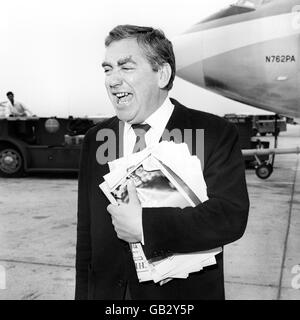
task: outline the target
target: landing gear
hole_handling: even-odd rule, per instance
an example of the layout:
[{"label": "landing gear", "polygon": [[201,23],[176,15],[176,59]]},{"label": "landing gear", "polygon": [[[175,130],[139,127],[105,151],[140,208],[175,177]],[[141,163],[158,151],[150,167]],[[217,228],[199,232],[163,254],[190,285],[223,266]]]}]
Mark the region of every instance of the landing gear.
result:
[{"label": "landing gear", "polygon": [[261,179],[266,179],[270,177],[273,172],[273,167],[271,163],[265,162],[263,163],[262,163],[256,167],[256,175]]},{"label": "landing gear", "polygon": [[255,171],[257,176],[261,179],[266,179],[270,177],[273,172],[273,169],[274,155],[269,155],[269,159],[267,161],[263,161],[263,163],[256,154],[255,156],[256,161],[257,165],[255,167]]},{"label": "landing gear", "polygon": [[[256,154],[255,157],[257,165],[255,166],[256,174],[260,179],[266,179],[270,177],[273,172],[274,165],[275,159],[275,153],[269,155],[269,159],[266,161],[262,162]],[[275,121],[274,140],[274,148],[275,150],[278,146],[278,136],[280,131],[278,127],[278,121],[279,117],[276,113],[275,117]]]}]

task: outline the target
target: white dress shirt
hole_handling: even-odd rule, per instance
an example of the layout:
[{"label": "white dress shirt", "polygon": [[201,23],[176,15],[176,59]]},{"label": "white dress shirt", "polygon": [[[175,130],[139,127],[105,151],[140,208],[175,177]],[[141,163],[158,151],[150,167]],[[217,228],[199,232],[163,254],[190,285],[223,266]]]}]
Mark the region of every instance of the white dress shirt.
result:
[{"label": "white dress shirt", "polygon": [[[145,120],[143,124],[150,124],[150,129],[146,132],[145,136],[146,146],[148,147],[158,143],[170,118],[172,113],[174,109],[174,106],[168,98],[167,98],[162,105]],[[123,151],[124,156],[128,156],[128,155],[132,154],[136,140],[136,135],[130,123],[125,122],[124,128],[123,141],[124,150]]]}]

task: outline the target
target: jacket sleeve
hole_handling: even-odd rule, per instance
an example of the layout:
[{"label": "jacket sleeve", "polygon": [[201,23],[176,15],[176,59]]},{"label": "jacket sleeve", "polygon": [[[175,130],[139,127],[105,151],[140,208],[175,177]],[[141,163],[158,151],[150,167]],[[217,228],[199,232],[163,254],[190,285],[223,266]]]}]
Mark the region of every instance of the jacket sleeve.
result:
[{"label": "jacket sleeve", "polygon": [[90,158],[89,159],[89,154],[88,133],[84,139],[81,152],[80,167],[78,185],[78,201],[77,224],[77,234],[76,257],[76,275],[75,298],[77,300],[86,300],[88,297],[88,269],[90,264],[91,256],[90,226],[90,217],[89,194],[88,186],[89,180],[88,170]]},{"label": "jacket sleeve", "polygon": [[145,244],[144,249],[145,254],[148,259],[156,257],[161,255],[173,253],[185,253],[199,251],[208,250],[225,245],[238,239],[243,235],[247,222],[249,207],[249,202],[245,178],[245,171],[243,159],[238,141],[238,136],[236,128],[228,122],[224,127],[223,131],[209,156],[206,160],[204,168],[204,176],[207,187],[207,192],[209,200],[195,207],[188,207],[183,209],[177,208],[143,208],[143,214],[142,218]]}]

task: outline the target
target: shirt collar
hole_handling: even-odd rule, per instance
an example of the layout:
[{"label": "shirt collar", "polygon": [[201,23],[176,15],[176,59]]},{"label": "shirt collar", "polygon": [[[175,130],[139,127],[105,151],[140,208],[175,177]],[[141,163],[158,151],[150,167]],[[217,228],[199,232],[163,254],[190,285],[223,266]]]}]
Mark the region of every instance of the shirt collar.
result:
[{"label": "shirt collar", "polygon": [[[164,129],[174,109],[174,105],[170,101],[169,97],[167,97],[161,106],[150,115],[143,123],[146,123],[150,125],[154,130],[159,129],[163,126]],[[132,125],[126,122],[125,121],[124,131],[127,132],[130,130],[131,126]]]}]

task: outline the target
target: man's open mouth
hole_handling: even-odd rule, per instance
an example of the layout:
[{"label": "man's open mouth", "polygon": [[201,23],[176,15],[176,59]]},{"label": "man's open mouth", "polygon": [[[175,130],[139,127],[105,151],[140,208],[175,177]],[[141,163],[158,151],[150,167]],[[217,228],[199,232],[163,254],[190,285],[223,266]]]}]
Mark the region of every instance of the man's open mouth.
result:
[{"label": "man's open mouth", "polygon": [[127,104],[132,100],[133,96],[133,94],[132,93],[124,92],[120,92],[116,93],[113,93],[113,94],[117,99],[117,103],[120,104]]}]

